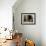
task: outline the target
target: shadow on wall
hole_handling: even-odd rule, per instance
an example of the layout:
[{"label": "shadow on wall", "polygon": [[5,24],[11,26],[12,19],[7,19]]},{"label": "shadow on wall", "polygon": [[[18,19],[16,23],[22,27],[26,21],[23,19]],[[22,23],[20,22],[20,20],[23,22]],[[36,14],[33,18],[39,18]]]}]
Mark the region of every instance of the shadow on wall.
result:
[{"label": "shadow on wall", "polygon": [[[24,31],[24,26],[21,25],[21,15],[20,17],[21,13],[22,12],[18,13],[18,9],[21,5],[22,2],[23,4],[23,0],[17,0],[15,4],[13,5],[12,10],[14,18],[13,27],[14,28],[15,26],[15,30],[19,30],[17,31],[21,33]],[[22,32],[22,30],[23,30],[23,31]]]},{"label": "shadow on wall", "polygon": [[17,0],[16,2],[12,7],[13,10],[17,9],[23,2],[25,0]]}]

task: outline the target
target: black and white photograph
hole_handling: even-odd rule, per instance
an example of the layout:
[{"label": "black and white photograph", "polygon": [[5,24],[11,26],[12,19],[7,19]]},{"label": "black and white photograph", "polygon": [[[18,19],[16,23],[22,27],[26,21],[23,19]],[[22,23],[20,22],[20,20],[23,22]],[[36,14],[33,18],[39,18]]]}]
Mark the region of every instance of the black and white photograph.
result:
[{"label": "black and white photograph", "polygon": [[27,25],[31,24],[30,25],[36,24],[36,14],[34,13],[21,13],[21,24]]}]

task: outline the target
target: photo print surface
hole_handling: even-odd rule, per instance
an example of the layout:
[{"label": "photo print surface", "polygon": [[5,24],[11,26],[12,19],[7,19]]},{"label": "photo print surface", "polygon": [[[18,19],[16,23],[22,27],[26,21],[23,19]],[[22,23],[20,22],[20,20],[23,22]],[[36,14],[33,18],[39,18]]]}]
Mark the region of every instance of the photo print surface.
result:
[{"label": "photo print surface", "polygon": [[36,14],[34,13],[21,13],[21,24],[27,25],[32,24],[30,25],[36,24]]}]

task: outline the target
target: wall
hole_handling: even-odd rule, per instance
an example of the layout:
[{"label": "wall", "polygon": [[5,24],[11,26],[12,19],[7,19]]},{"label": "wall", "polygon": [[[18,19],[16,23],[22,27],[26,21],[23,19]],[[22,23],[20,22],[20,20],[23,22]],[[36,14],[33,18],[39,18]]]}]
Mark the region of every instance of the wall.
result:
[{"label": "wall", "polygon": [[12,29],[12,8],[13,4],[17,1],[15,0],[0,0],[0,27],[6,27],[10,29]]},{"label": "wall", "polygon": [[[8,28],[10,30],[12,29],[12,22],[14,22],[12,21],[12,15],[14,15],[12,14],[12,7],[16,1],[16,0],[0,0],[0,28],[3,27],[3,28],[5,27]],[[4,29],[3,30],[2,29],[0,29],[0,32],[2,32],[3,31],[3,33],[0,34],[0,38],[5,38],[5,35],[7,36],[7,35],[10,35],[9,31],[6,32],[5,31],[3,31]]]},{"label": "wall", "polygon": [[41,38],[42,42],[42,46],[46,46],[46,0],[42,0],[41,3],[41,20],[40,18],[41,26],[41,36],[42,40]]},{"label": "wall", "polygon": [[[40,0],[23,0],[22,2],[21,0],[18,0],[18,2],[15,3],[15,5],[13,7],[14,20],[16,21],[14,23],[15,24],[15,30],[18,30],[18,32],[22,32],[23,33],[23,36],[24,38],[27,38],[35,41],[36,46],[41,46],[41,29],[40,29],[41,26],[40,26],[40,8],[41,8],[41,1]],[[36,13],[36,24],[35,25],[23,25],[21,24],[21,13]],[[18,2],[20,2],[18,3]]]}]

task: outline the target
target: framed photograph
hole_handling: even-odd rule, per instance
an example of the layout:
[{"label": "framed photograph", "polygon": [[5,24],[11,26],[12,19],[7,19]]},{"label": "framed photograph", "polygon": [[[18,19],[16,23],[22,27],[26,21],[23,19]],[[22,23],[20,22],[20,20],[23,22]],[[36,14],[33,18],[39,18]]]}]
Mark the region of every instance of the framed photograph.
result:
[{"label": "framed photograph", "polygon": [[21,13],[21,24],[26,25],[32,25],[36,24],[36,13]]}]

